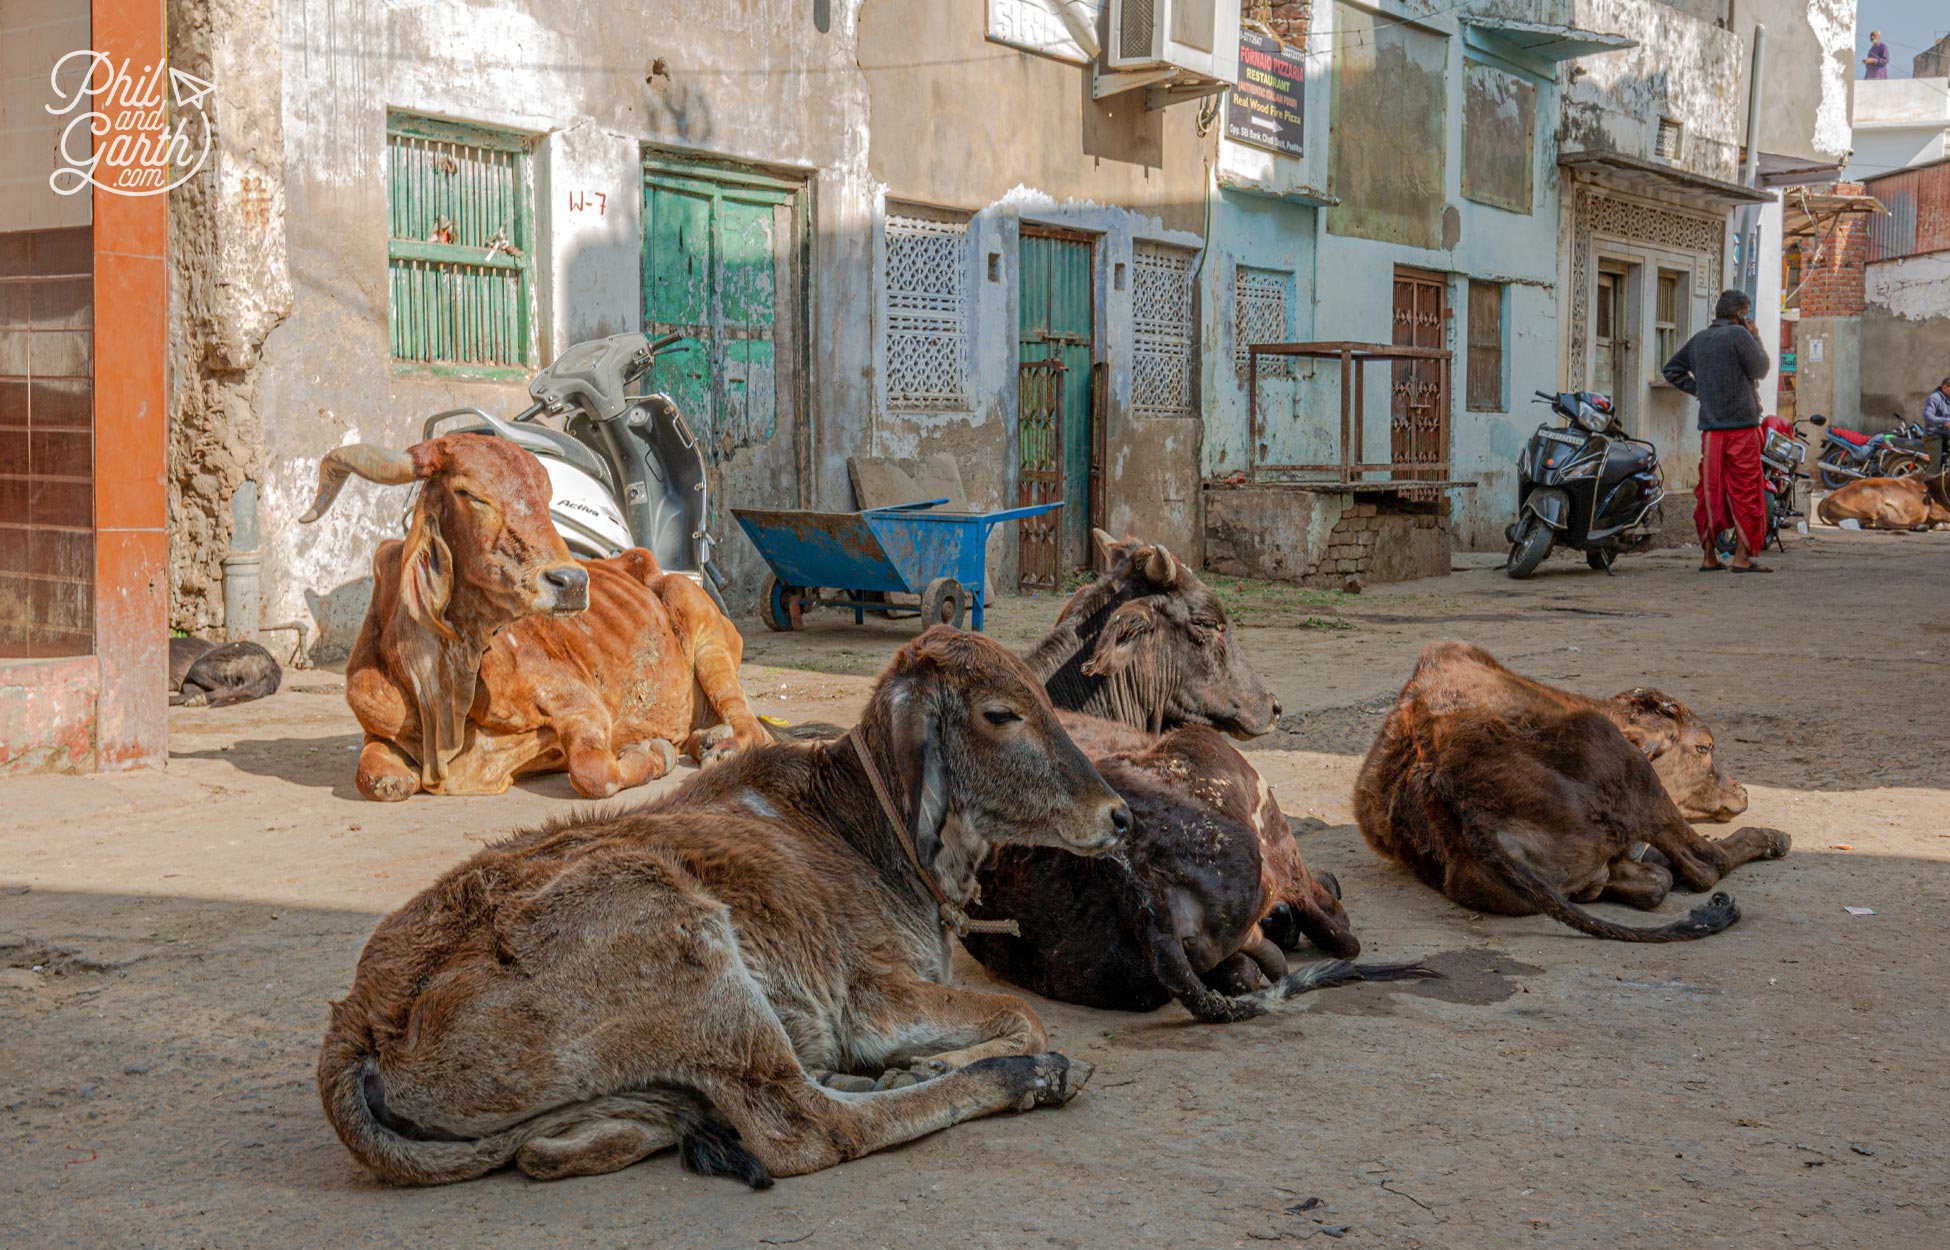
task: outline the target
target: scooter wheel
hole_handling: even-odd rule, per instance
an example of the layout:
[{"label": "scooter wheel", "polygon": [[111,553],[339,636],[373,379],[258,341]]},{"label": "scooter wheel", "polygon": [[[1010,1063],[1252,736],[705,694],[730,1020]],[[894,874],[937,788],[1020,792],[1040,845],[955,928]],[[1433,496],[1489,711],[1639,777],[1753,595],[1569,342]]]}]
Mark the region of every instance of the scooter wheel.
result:
[{"label": "scooter wheel", "polygon": [[1555,531],[1533,515],[1519,523],[1516,540],[1513,544],[1505,571],[1513,579],[1527,579],[1547,558],[1555,540]]}]

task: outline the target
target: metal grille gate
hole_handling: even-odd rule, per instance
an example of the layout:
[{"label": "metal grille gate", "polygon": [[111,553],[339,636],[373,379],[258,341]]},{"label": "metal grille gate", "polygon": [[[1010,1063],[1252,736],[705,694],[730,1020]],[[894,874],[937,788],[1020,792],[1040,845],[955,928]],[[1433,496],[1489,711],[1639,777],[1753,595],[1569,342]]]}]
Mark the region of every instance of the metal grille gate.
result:
[{"label": "metal grille gate", "polygon": [[[1028,505],[1064,500],[1065,472],[1063,414],[1064,379],[1068,367],[1057,358],[1022,363],[1019,367],[1018,398],[1018,505]],[[1058,590],[1062,579],[1061,556],[1064,507],[1019,521],[1019,587]]]}]

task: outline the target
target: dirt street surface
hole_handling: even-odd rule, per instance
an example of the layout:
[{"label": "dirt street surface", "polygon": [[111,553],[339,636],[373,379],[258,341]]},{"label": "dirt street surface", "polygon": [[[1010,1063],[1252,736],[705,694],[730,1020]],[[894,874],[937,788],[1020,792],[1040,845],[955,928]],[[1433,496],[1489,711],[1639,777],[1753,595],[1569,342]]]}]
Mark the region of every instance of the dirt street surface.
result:
[{"label": "dirt street surface", "polygon": [[[1057,1048],[1096,1064],[1095,1080],[1068,1108],[983,1120],[762,1193],[683,1174],[669,1152],[611,1176],[542,1185],[511,1172],[435,1191],[382,1189],[357,1167],[322,1119],[313,1076],[328,1000],[345,992],[361,945],[379,917],[485,841],[573,806],[566,780],[551,777],[496,798],[367,803],[351,787],[358,736],[335,673],[289,672],[282,692],[256,706],[176,712],[166,771],[0,782],[0,1245],[38,1247],[902,1247],[1235,1247],[1291,1240],[1379,1247],[1941,1247],[1950,1243],[1950,1165],[1944,1153],[1950,928],[1950,537],[1824,533],[1773,559],[1775,576],[1698,575],[1692,552],[1627,558],[1612,579],[1560,560],[1526,584],[1485,568],[1352,597],[1235,585],[1239,642],[1289,710],[1281,731],[1248,750],[1297,821],[1309,864],[1337,872],[1369,958],[1426,957],[1446,981],[1322,992],[1304,1010],[1230,1026],[1196,1026],[1176,1004],[1142,1017],[1037,1002]],[[1753,794],[1744,822],[1789,830],[1794,851],[1729,878],[1745,918],[1728,933],[1693,944],[1633,947],[1580,936],[1547,920],[1474,917],[1370,854],[1350,822],[1349,795],[1362,752],[1421,647],[1437,637],[1478,641],[1521,672],[1597,695],[1652,683],[1694,705],[1718,731],[1723,759]],[[747,622],[747,683],[764,713],[849,724],[868,682],[913,625],[824,613],[793,637]],[[1047,626],[1059,599],[998,599],[990,632],[1018,646]],[[987,982],[964,956],[958,979]],[[1676,894],[1666,918],[1700,900]]]}]

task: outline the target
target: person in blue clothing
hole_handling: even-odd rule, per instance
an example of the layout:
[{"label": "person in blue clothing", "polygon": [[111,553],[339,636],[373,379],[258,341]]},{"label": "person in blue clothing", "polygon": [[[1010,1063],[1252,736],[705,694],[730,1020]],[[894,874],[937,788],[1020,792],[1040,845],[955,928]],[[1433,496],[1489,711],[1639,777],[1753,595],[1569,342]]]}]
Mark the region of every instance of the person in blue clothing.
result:
[{"label": "person in blue clothing", "polygon": [[1925,403],[1922,416],[1925,445],[1931,456],[1931,472],[1942,473],[1950,464],[1950,377],[1946,377],[1929,395]]}]

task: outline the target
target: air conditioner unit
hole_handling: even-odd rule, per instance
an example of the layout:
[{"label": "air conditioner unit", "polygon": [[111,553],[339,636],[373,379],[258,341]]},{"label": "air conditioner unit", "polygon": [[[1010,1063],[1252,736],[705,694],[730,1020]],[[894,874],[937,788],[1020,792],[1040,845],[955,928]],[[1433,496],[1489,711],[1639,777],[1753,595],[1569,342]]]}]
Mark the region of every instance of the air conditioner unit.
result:
[{"label": "air conditioner unit", "polygon": [[1108,0],[1107,37],[1092,93],[1099,98],[1145,87],[1147,107],[1158,107],[1223,91],[1237,80],[1240,15],[1240,0]]}]

